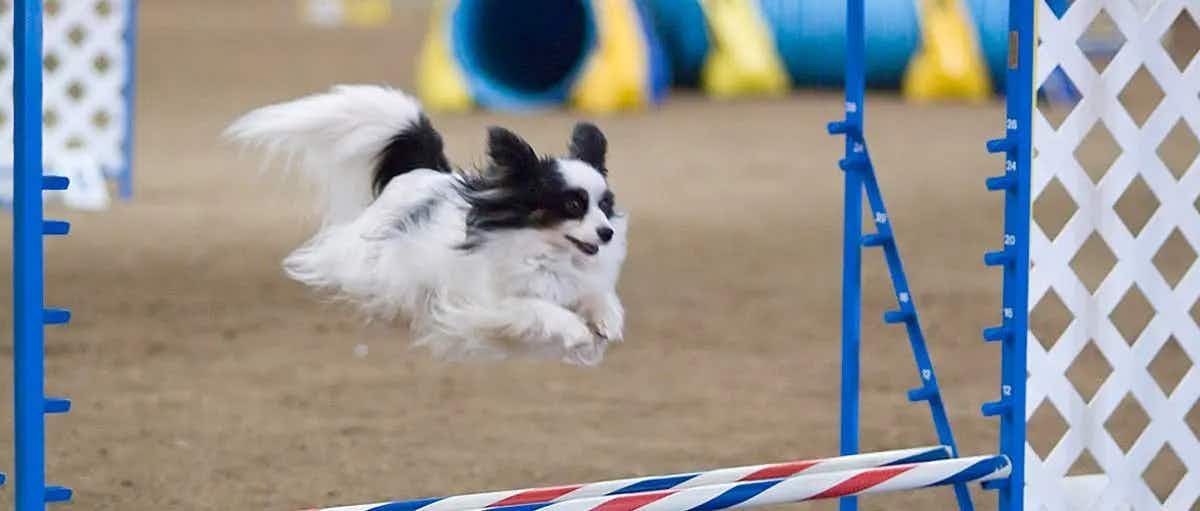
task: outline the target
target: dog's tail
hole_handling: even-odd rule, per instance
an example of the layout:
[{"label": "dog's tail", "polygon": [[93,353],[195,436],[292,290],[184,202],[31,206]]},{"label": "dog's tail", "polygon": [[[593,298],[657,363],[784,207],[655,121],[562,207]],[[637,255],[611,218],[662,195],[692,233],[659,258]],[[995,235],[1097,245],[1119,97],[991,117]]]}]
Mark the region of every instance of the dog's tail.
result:
[{"label": "dog's tail", "polygon": [[392,178],[416,169],[431,169],[443,172],[451,170],[443,151],[443,141],[422,111],[418,101],[403,92],[384,87],[361,85],[347,86],[336,86],[331,91],[257,109],[234,122],[224,134],[231,139],[263,148],[269,157],[283,155],[290,161],[295,157],[307,177],[314,182],[324,198],[324,217],[327,224],[343,223],[354,218],[379,194]]}]

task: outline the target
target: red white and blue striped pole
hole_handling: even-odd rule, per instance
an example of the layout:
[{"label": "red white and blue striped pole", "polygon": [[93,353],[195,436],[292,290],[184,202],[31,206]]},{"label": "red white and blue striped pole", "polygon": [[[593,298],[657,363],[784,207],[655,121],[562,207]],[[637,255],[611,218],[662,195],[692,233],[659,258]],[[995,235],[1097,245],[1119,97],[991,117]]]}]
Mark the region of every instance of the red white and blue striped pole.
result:
[{"label": "red white and blue striped pole", "polygon": [[642,494],[649,492],[674,491],[718,485],[771,481],[775,482],[801,474],[841,473],[846,471],[879,467],[902,466],[948,459],[951,451],[945,446],[933,446],[829,458],[747,466],[661,476],[632,478],[583,484],[514,490],[330,508],[319,511],[458,511],[505,508],[512,510],[521,507],[530,510],[556,503],[585,499]]},{"label": "red white and blue striped pole", "polygon": [[[622,495],[590,498],[532,505],[491,508],[494,511],[709,511],[755,507],[922,488],[1005,478],[1011,471],[1011,465],[1005,456],[979,456],[893,466],[801,475],[788,478],[760,481],[732,483]],[[385,507],[375,511],[392,511]]]}]

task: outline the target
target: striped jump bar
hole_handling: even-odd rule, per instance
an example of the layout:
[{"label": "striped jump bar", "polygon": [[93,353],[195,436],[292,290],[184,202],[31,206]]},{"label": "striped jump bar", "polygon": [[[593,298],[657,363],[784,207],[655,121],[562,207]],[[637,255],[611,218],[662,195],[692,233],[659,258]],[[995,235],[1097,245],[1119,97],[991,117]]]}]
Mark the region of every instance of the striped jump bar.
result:
[{"label": "striped jump bar", "polygon": [[754,507],[913,489],[1006,478],[1011,473],[1011,464],[1006,456],[979,456],[900,465],[801,475],[780,479],[720,484],[682,489],[676,489],[544,503],[511,506],[489,509],[507,511],[706,511]]},{"label": "striped jump bar", "polygon": [[314,511],[462,511],[554,503],[600,497],[638,494],[668,490],[679,490],[732,483],[777,480],[801,474],[818,474],[868,468],[903,465],[949,459],[952,450],[945,446],[931,446],[838,457],[747,466],[661,476],[631,478],[583,484],[491,492],[454,496],[328,508]]}]

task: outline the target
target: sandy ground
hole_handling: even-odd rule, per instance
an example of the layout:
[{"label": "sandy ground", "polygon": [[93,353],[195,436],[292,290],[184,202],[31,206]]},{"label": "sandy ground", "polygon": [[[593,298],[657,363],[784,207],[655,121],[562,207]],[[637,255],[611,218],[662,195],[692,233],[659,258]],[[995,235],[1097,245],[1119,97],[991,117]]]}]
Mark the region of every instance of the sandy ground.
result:
[{"label": "sandy ground", "polygon": [[[279,510],[676,471],[837,453],[841,198],[840,141],[824,134],[824,122],[839,116],[838,94],[805,91],[785,100],[717,103],[683,95],[653,113],[598,119],[610,137],[612,178],[620,200],[632,213],[631,253],[621,288],[629,313],[628,338],[600,369],[586,370],[550,364],[444,365],[407,348],[403,335],[383,326],[363,326],[352,312],[327,305],[282,275],[278,261],[312,232],[315,222],[301,187],[255,173],[256,163],[219,141],[219,130],[246,109],[346,82],[407,84],[426,15],[414,7],[386,30],[324,31],[299,26],[289,0],[213,1],[158,0],[144,3],[137,131],[137,198],[103,213],[56,212],[74,223],[71,237],[48,242],[48,303],[74,308],[76,322],[48,335],[48,391],[75,400],[71,415],[49,418],[49,480],[77,488],[76,509],[101,510]],[[868,113],[873,150],[959,441],[966,454],[996,451],[996,422],[980,417],[977,405],[996,396],[999,353],[977,334],[998,318],[1000,273],[981,265],[981,254],[1000,243],[1001,200],[983,189],[983,177],[999,172],[1000,160],[984,154],[983,141],[1001,131],[1001,106],[913,108],[887,95],[874,99]],[[865,256],[863,448],[883,449],[936,443],[925,406],[906,403],[904,391],[918,382],[903,332],[876,319],[893,301],[880,255]],[[563,149],[574,115],[558,112],[542,116],[434,115],[458,162],[480,159],[485,125],[503,122],[548,152]],[[950,509],[950,492],[937,490],[864,500],[867,509]],[[9,467],[11,438],[0,434],[0,466]],[[993,507],[993,495],[975,492],[982,509]],[[9,394],[1,393],[0,410],[10,414]],[[359,343],[370,347],[365,359],[352,354]],[[12,324],[6,307],[0,322]]]}]

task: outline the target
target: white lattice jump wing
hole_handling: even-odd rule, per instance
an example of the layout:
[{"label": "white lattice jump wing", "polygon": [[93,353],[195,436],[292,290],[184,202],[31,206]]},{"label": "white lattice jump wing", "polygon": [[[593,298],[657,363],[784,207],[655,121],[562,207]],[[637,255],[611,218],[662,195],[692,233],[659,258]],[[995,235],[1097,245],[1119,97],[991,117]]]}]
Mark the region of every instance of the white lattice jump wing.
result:
[{"label": "white lattice jump wing", "polygon": [[[1026,445],[1026,508],[1031,510],[1102,509],[1192,509],[1200,499],[1200,442],[1186,421],[1200,397],[1200,330],[1192,313],[1200,296],[1200,269],[1195,256],[1200,250],[1200,215],[1195,204],[1200,193],[1200,162],[1194,158],[1182,171],[1173,171],[1163,161],[1160,150],[1173,132],[1200,134],[1200,59],[1184,54],[1182,68],[1168,51],[1172,27],[1194,28],[1200,8],[1198,0],[1076,0],[1060,16],[1043,1],[1038,1],[1038,46],[1035,85],[1064,74],[1079,93],[1073,106],[1037,108],[1034,115],[1034,222],[1032,226],[1029,302],[1036,322],[1039,302],[1059,300],[1071,319],[1055,338],[1038,338],[1031,331],[1028,353],[1027,421],[1042,409],[1059,416],[1065,427],[1047,452]],[[1101,20],[1110,21],[1119,33],[1119,49],[1108,59],[1096,61],[1078,43]],[[1065,191],[1073,211],[1059,230],[1045,228],[1039,198],[1054,186]],[[1108,167],[1089,168],[1080,161],[1091,148],[1081,144],[1095,133],[1109,134],[1116,154]],[[1173,388],[1162,388],[1150,369],[1165,348],[1177,349],[1174,362],[1188,367]],[[1092,394],[1070,378],[1072,372],[1090,352],[1101,356],[1090,364],[1109,371]],[[1124,307],[1140,300],[1148,305],[1148,320],[1139,328],[1123,328]],[[1123,416],[1125,409],[1142,410],[1146,425],[1123,445],[1113,432],[1138,426]],[[1091,457],[1101,474],[1075,479],[1080,458]],[[1121,213],[1128,208],[1152,211],[1141,225]],[[1170,241],[1182,257],[1161,258]],[[1098,282],[1085,276],[1098,270]],[[1050,111],[1069,109],[1065,117]],[[1171,466],[1161,475],[1158,466]]]},{"label": "white lattice jump wing", "polygon": [[[84,208],[104,207],[108,200],[107,180],[116,180],[124,196],[130,193],[131,141],[135,20],[136,0],[45,0],[44,5],[44,153],[47,172],[72,177],[72,187],[64,192],[56,192],[68,205]],[[0,93],[4,98],[0,105],[0,189],[0,202],[7,203],[11,197],[13,48],[11,38],[0,38]],[[10,2],[0,1],[0,25],[11,33],[14,13]]]}]

